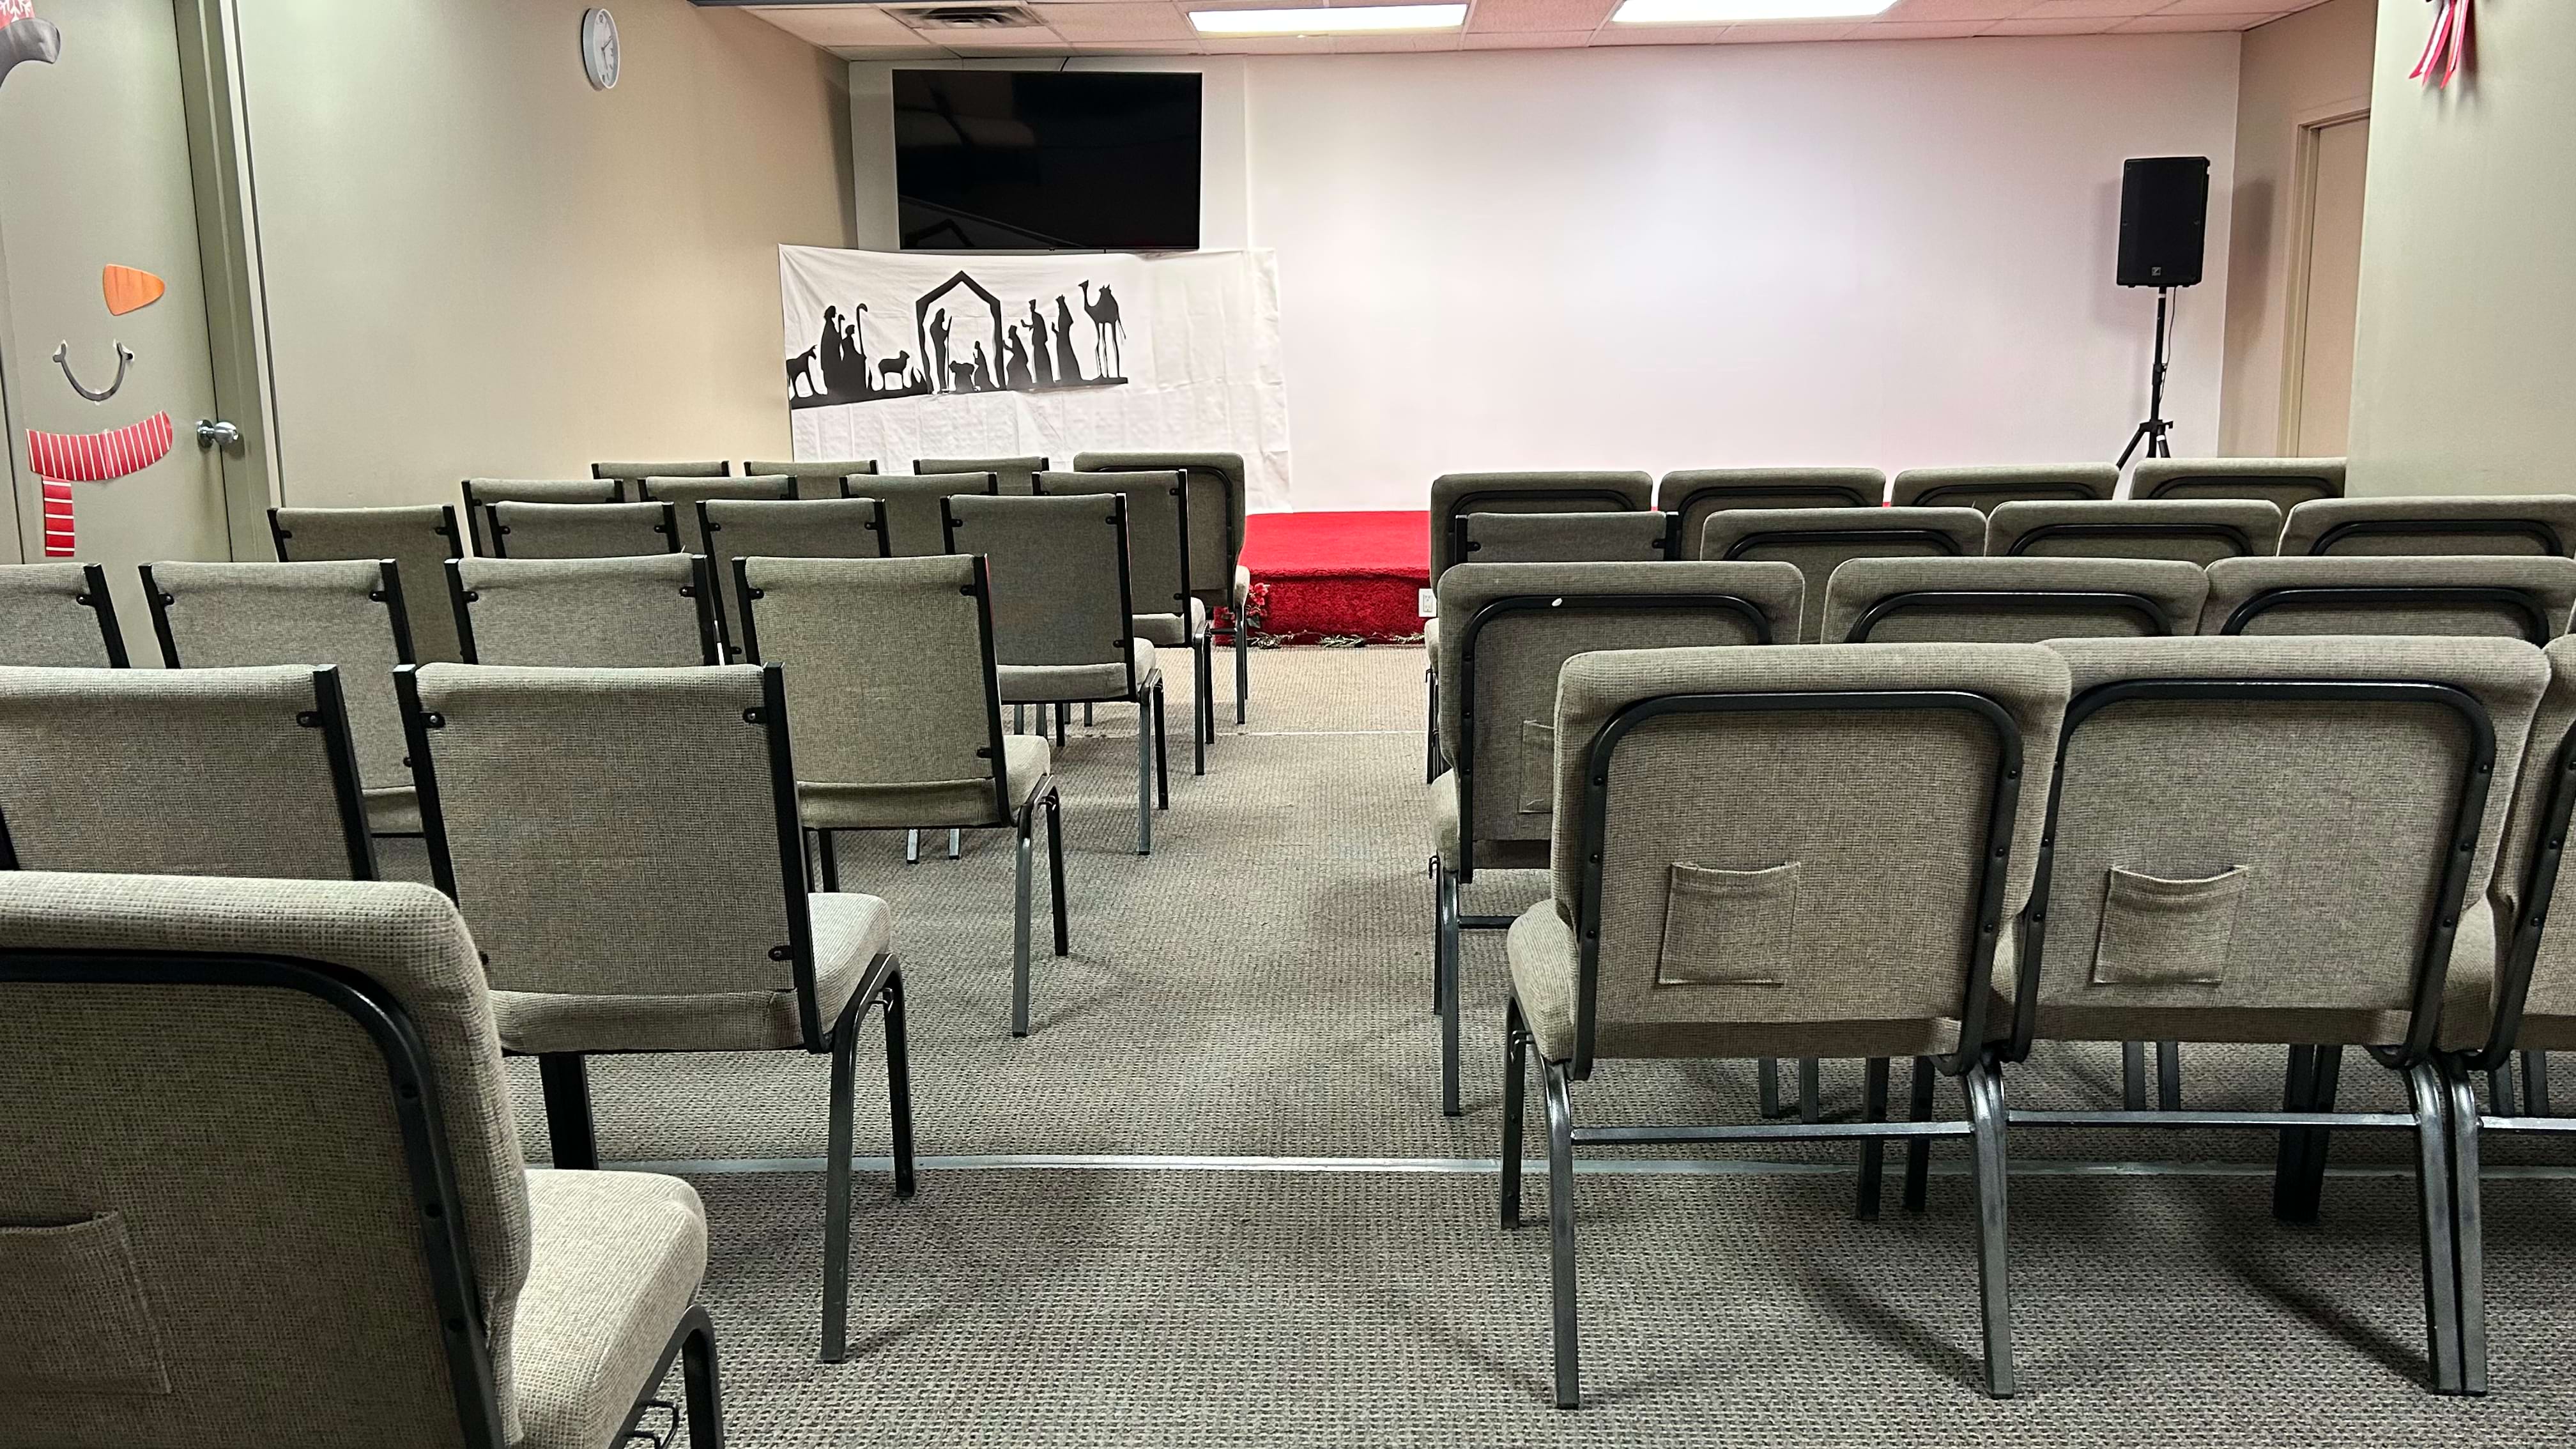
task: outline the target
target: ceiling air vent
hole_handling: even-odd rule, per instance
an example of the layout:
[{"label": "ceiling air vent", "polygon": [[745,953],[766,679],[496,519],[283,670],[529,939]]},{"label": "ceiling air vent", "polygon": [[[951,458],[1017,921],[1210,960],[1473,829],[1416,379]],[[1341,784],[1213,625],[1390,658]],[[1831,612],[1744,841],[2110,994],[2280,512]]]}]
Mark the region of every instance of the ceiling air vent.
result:
[{"label": "ceiling air vent", "polygon": [[887,7],[907,27],[923,31],[968,30],[979,31],[1040,28],[1046,24],[1034,11],[1020,4],[951,4],[911,7]]}]

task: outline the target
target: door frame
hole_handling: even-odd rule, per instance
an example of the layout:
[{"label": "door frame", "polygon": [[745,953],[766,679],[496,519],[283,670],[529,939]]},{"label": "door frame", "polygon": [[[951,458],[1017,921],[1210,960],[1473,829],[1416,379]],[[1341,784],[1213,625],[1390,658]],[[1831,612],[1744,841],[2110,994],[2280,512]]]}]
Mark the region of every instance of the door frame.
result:
[{"label": "door frame", "polygon": [[2312,250],[2315,236],[2316,200],[2323,131],[2371,117],[2370,104],[2346,101],[2315,109],[2294,118],[2292,201],[2286,261],[2286,284],[2275,455],[2297,456],[2305,402],[2304,381],[2309,328]]}]

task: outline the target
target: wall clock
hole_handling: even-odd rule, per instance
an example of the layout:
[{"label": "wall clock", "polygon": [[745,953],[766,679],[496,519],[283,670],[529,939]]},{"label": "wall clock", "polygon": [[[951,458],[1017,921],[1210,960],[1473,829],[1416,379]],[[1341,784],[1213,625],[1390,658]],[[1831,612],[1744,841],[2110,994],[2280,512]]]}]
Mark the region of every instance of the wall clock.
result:
[{"label": "wall clock", "polygon": [[581,45],[583,68],[589,83],[594,89],[603,91],[615,87],[621,70],[620,42],[615,21],[608,9],[595,7],[585,11],[581,24]]}]

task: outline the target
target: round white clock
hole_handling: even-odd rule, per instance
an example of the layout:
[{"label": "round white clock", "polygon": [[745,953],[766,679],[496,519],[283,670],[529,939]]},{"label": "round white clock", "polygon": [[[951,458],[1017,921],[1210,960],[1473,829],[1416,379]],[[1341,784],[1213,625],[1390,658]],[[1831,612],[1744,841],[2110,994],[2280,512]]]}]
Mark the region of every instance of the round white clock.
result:
[{"label": "round white clock", "polygon": [[618,80],[621,66],[620,45],[616,23],[608,9],[593,7],[584,12],[581,25],[581,46],[584,71],[591,87],[603,91],[614,87]]}]

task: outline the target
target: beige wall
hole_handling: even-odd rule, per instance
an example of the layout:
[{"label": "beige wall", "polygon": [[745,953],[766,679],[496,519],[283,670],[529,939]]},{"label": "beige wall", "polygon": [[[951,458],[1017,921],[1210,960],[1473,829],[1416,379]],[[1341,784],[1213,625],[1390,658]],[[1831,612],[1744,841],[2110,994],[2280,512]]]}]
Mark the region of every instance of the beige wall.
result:
[{"label": "beige wall", "polygon": [[2430,9],[2419,0],[2382,0],[2355,374],[2352,488],[2356,493],[2576,491],[2565,437],[2576,402],[2576,148],[2576,5],[2564,0],[2476,0],[2475,76],[2446,95],[2405,77],[2423,43]]},{"label": "beige wall", "polygon": [[2332,0],[2245,33],[2242,53],[2237,108],[2234,226],[2227,260],[2228,302],[2219,450],[2224,456],[2270,456],[2281,452],[2284,339],[2295,279],[2300,178],[2297,165],[2300,127],[2369,109],[2377,0]]},{"label": "beige wall", "polygon": [[237,0],[284,500],[302,506],[451,500],[462,476],[582,476],[593,459],[773,456],[787,451],[776,245],[846,245],[850,226],[846,66],[752,16],[670,0],[622,0],[623,79],[612,92],[591,91],[579,63],[580,0]]}]

